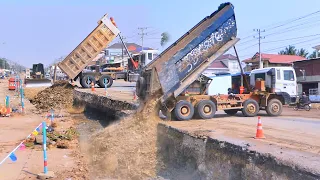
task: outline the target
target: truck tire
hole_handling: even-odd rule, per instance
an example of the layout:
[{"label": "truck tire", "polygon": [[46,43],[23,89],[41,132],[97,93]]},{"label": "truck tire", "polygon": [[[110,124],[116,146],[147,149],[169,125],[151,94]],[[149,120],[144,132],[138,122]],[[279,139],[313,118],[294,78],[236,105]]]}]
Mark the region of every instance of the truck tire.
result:
[{"label": "truck tire", "polygon": [[197,116],[203,119],[209,119],[213,118],[216,112],[216,107],[215,103],[209,100],[201,100],[196,106],[196,112]]},{"label": "truck tire", "polygon": [[282,113],[283,107],[281,101],[277,99],[272,99],[268,101],[268,104],[266,108],[266,111],[269,116],[278,116]]},{"label": "truck tire", "polygon": [[139,77],[138,81],[136,83],[136,92],[138,97],[144,99],[146,94],[146,82],[144,78],[143,77]]},{"label": "truck tire", "polygon": [[84,75],[82,79],[81,77],[80,85],[81,84],[83,88],[89,88],[91,87],[91,83],[92,81],[95,85],[96,83],[94,76],[90,75],[85,75],[85,77]]},{"label": "truck tire", "polygon": [[106,82],[107,88],[108,88],[112,86],[113,82],[113,78],[111,76],[107,75],[102,75],[99,79],[99,86],[103,88],[105,88],[105,81],[108,81]]},{"label": "truck tire", "polygon": [[244,101],[243,106],[242,112],[244,116],[249,117],[253,117],[257,115],[259,111],[259,105],[255,100],[251,99],[248,99]]},{"label": "truck tire", "polygon": [[236,113],[240,110],[236,109],[231,109],[227,110],[224,110],[225,113],[231,116],[234,116],[236,114],[238,114]]},{"label": "truck tire", "polygon": [[193,117],[194,113],[194,109],[193,105],[189,102],[184,100],[182,100],[178,102],[175,107],[174,112],[174,117],[178,119],[177,120],[183,121],[185,120],[189,120]]}]

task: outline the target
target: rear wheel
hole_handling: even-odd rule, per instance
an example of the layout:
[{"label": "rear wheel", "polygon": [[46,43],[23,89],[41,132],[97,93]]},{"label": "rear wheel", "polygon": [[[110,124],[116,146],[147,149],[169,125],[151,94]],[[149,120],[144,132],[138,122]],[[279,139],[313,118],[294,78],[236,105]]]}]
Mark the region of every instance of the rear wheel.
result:
[{"label": "rear wheel", "polygon": [[82,87],[86,88],[90,88],[91,86],[92,81],[95,85],[96,83],[94,76],[90,75],[85,75],[82,79],[81,77],[80,85],[81,83]]},{"label": "rear wheel", "polygon": [[310,111],[311,109],[311,108],[308,104],[304,106],[304,108],[306,111]]},{"label": "rear wheel", "polygon": [[224,110],[225,113],[232,116],[236,114],[238,114],[236,113],[240,110],[236,109],[230,109],[228,110]]},{"label": "rear wheel", "polygon": [[182,121],[185,120],[189,120],[193,117],[194,113],[194,109],[193,105],[189,102],[184,100],[182,100],[178,102],[175,107],[174,112],[174,118],[175,116],[178,120]]},{"label": "rear wheel", "polygon": [[197,113],[196,113],[200,118],[205,119],[209,119],[214,117],[216,111],[216,107],[215,103],[211,102],[213,101],[207,100],[201,100],[196,106]]},{"label": "rear wheel", "polygon": [[113,78],[111,76],[107,75],[102,75],[99,79],[99,86],[103,88],[105,88],[106,85],[108,89],[110,87],[111,87],[113,83]]},{"label": "rear wheel", "polygon": [[267,108],[266,106],[266,111],[269,116],[278,116],[282,113],[283,107],[281,101],[277,99],[271,99],[268,103]]},{"label": "rear wheel", "polygon": [[255,100],[251,99],[247,99],[245,102],[244,100],[242,112],[244,116],[249,117],[253,117],[257,115],[259,111],[259,106],[257,102]]},{"label": "rear wheel", "polygon": [[144,78],[143,77],[139,77],[137,82],[136,83],[136,90],[138,97],[142,98],[143,99],[145,98],[146,94],[146,82]]}]

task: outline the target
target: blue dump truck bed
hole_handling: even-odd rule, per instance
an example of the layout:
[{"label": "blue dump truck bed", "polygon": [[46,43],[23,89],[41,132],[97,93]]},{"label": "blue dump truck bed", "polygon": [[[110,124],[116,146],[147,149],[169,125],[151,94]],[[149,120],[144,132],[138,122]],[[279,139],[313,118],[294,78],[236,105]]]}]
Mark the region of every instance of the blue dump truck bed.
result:
[{"label": "blue dump truck bed", "polygon": [[161,102],[165,103],[168,99],[177,97],[182,92],[201,75],[202,72],[217,58],[223,54],[240,40],[236,38],[237,32],[236,22],[233,5],[230,3],[224,3],[219,6],[218,10],[213,13],[202,20],[163,52],[147,66],[145,67],[140,76],[136,86],[137,95],[142,99],[148,99],[146,98],[156,92],[162,94]]}]

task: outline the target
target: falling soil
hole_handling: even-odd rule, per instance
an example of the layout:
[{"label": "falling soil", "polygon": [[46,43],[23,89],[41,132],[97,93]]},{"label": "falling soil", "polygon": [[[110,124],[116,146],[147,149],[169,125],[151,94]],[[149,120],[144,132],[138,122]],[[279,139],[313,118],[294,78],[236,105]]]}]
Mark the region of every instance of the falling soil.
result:
[{"label": "falling soil", "polygon": [[73,102],[73,91],[74,87],[67,82],[69,81],[57,81],[50,87],[46,88],[38,93],[38,94],[34,96],[34,98],[29,99],[31,103],[35,105],[38,110],[43,111],[47,111],[52,108],[55,109],[60,109],[67,108],[71,106]]},{"label": "falling soil", "polygon": [[157,125],[160,120],[157,116],[156,112],[157,98],[152,98],[144,107],[144,108],[137,113],[123,119],[122,120],[107,127],[103,130],[98,132],[91,137],[90,141],[92,145],[89,152],[91,152],[91,167],[94,172],[99,178],[134,179],[144,179],[154,177],[156,177],[157,155]]}]

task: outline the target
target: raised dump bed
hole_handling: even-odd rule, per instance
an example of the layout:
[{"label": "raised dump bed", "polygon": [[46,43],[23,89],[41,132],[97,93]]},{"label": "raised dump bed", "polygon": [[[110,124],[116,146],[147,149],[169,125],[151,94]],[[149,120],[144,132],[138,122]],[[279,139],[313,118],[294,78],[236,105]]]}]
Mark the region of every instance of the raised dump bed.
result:
[{"label": "raised dump bed", "polygon": [[237,29],[233,5],[230,3],[224,3],[213,13],[202,20],[174,43],[163,52],[147,66],[145,68],[137,82],[137,94],[140,98],[144,99],[155,92],[162,92],[162,103],[165,103],[168,99],[177,97],[182,92],[201,75],[202,72],[217,58],[224,53],[236,43],[240,39],[236,39]]},{"label": "raised dump bed", "polygon": [[[97,27],[77,46],[63,61],[58,64],[59,68],[66,74],[68,75],[69,79],[75,79],[80,76],[80,79],[82,79],[84,75],[81,74],[83,70],[92,60],[98,56],[103,49],[105,49],[110,42],[113,41],[120,32],[114,24],[108,18],[105,14],[99,21]],[[87,79],[91,81],[95,81],[94,77],[88,75]],[[82,82],[81,85],[85,85]],[[85,84],[88,85],[88,82]]]}]

